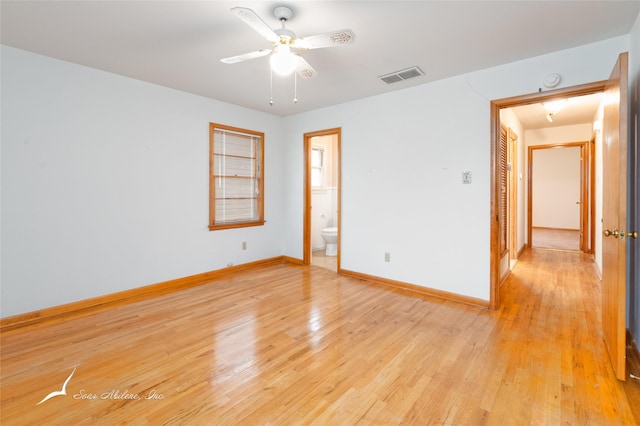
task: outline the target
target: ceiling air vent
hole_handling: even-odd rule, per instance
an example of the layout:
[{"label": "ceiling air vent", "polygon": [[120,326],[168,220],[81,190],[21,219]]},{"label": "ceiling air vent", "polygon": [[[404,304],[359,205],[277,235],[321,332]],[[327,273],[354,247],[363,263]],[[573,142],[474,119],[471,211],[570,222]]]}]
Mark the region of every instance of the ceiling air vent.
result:
[{"label": "ceiling air vent", "polygon": [[378,77],[379,79],[388,84],[397,82],[424,75],[424,72],[420,68],[416,67],[413,67],[398,71]]}]

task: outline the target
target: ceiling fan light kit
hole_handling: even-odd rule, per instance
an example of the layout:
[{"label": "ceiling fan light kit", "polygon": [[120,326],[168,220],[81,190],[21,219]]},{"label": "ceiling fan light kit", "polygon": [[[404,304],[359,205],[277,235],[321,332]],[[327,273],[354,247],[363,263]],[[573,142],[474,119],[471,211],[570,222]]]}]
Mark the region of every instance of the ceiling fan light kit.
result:
[{"label": "ceiling fan light kit", "polygon": [[270,60],[270,64],[274,72],[280,75],[286,76],[291,74],[294,70],[296,68],[298,57],[291,52],[290,47],[286,44],[281,44],[276,46],[271,55]]},{"label": "ceiling fan light kit", "polygon": [[[235,7],[230,10],[240,19],[273,44],[273,49],[262,49],[257,51],[221,59],[224,64],[233,64],[265,56],[270,55],[271,87],[273,93],[272,72],[284,76],[289,75],[295,71],[295,77],[299,76],[305,80],[314,77],[317,73],[300,54],[293,52],[292,49],[305,50],[330,47],[353,43],[356,35],[351,30],[347,29],[301,38],[297,38],[293,32],[285,27],[286,22],[293,17],[293,10],[285,6],[278,6],[273,11],[274,16],[283,24],[280,29],[273,30],[251,9],[240,7]],[[297,102],[297,78],[294,78],[294,102]],[[270,105],[273,105],[273,95],[271,95]]]}]

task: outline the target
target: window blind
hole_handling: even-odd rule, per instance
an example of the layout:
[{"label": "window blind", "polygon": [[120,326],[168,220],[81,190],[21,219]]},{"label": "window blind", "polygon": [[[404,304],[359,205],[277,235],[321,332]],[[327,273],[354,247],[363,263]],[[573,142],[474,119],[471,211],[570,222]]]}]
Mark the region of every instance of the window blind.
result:
[{"label": "window blind", "polygon": [[259,134],[246,133],[216,126],[213,130],[212,169],[212,201],[211,206],[214,212],[210,226],[216,226],[230,224],[262,222],[262,196],[261,191],[262,141],[263,137]]}]

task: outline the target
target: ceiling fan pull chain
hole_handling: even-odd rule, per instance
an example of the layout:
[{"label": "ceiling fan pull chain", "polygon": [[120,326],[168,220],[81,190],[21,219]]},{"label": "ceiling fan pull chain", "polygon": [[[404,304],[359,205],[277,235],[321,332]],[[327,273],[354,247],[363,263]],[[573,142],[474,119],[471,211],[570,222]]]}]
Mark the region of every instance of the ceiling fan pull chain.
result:
[{"label": "ceiling fan pull chain", "polygon": [[269,101],[270,106],[272,106],[274,105],[273,98],[273,72],[272,67],[268,67],[270,68],[270,103]]},{"label": "ceiling fan pull chain", "polygon": [[294,97],[293,102],[296,103],[298,102],[297,93],[297,73],[294,72]]}]

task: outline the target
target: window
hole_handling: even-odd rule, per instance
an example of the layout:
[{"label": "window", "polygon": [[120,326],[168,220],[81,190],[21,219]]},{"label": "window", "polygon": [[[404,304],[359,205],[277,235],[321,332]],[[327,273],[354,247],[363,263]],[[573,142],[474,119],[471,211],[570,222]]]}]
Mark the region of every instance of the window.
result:
[{"label": "window", "polygon": [[264,225],[263,164],[264,133],[210,123],[210,200],[209,229],[212,230]]},{"label": "window", "polygon": [[324,187],[324,147],[312,147],[311,158],[311,184],[314,189],[319,189]]}]

